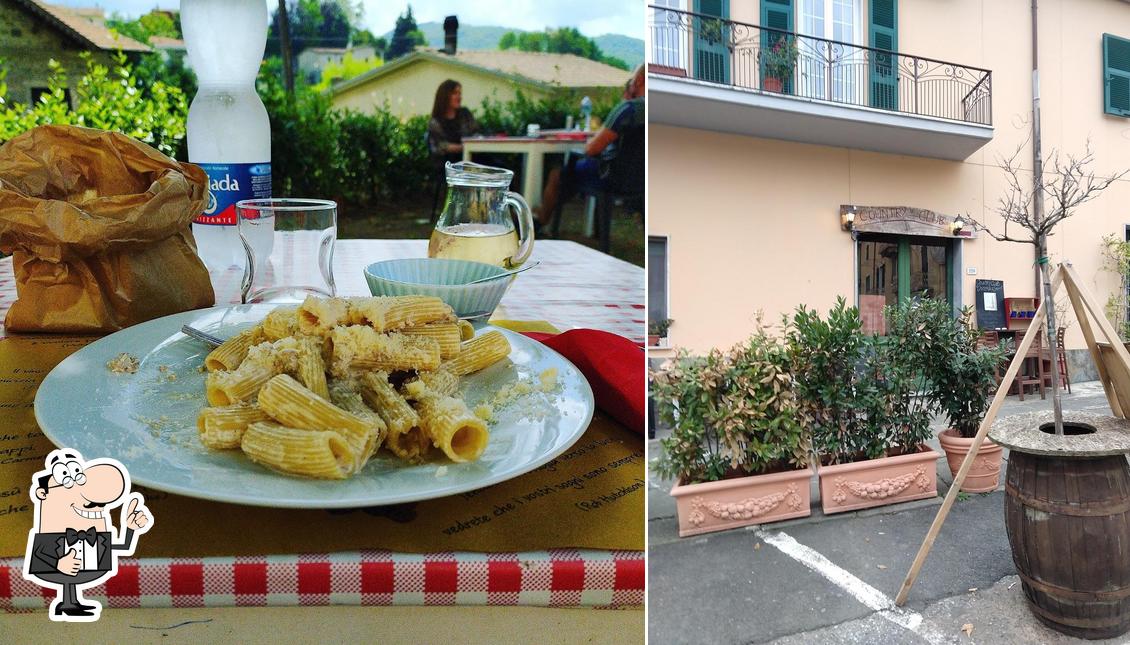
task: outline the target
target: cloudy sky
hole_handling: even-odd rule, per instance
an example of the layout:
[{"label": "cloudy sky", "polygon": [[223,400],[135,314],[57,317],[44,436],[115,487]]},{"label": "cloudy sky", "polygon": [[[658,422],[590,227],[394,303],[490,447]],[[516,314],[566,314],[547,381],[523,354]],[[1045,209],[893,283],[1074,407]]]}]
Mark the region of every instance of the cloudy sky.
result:
[{"label": "cloudy sky", "polygon": [[[609,33],[616,33],[640,38],[644,38],[644,0],[415,0],[411,5],[418,22],[442,21],[445,16],[455,14],[463,24],[496,25],[526,30],[540,30],[546,27],[572,26],[591,37]],[[71,6],[100,6],[108,13],[116,12],[129,16],[138,16],[155,7],[174,9],[179,6],[179,0],[52,0],[56,3]],[[393,28],[397,15],[403,12],[407,3],[402,0],[361,0],[365,10],[364,21],[367,27],[377,34],[385,33]],[[277,5],[277,0],[268,0],[272,8]]]}]

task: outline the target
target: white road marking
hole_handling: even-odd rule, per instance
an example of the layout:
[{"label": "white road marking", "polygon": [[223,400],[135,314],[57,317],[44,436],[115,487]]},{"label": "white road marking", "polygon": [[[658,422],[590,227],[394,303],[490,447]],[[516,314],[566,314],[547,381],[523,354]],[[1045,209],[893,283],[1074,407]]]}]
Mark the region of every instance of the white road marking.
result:
[{"label": "white road marking", "polygon": [[816,550],[800,543],[794,538],[782,532],[759,531],[757,535],[763,541],[775,547],[801,564],[819,574],[872,610],[879,616],[914,633],[935,645],[951,642],[945,635],[925,623],[920,614],[897,607],[892,599],[846,570],[832,562]]}]

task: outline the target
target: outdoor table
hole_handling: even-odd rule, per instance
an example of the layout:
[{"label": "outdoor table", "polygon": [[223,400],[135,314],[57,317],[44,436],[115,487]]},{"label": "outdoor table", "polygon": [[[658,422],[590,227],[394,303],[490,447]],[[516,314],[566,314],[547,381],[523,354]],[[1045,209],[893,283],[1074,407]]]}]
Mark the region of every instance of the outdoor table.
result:
[{"label": "outdoor table", "polygon": [[[564,548],[508,553],[453,552],[433,553],[399,553],[386,550],[193,558],[121,558],[118,576],[86,594],[107,607],[220,607],[236,605],[526,605],[542,607],[629,607],[643,604],[644,555],[642,551]],[[569,241],[537,241],[532,258],[542,264],[516,280],[492,319],[548,322],[561,331],[574,328],[597,328],[624,336],[642,346],[644,333],[644,269]],[[425,256],[427,240],[339,240],[335,249],[334,270],[339,295],[369,295],[361,269],[369,263],[385,259]],[[22,557],[0,558],[0,610],[44,608],[55,595],[22,579]],[[0,320],[16,297],[11,257],[0,260]],[[217,303],[239,303],[238,280],[234,270],[216,282]],[[380,574],[380,592],[365,592],[363,578]],[[242,575],[256,571],[260,581],[248,590],[240,590]],[[7,347],[0,329],[0,359]],[[144,553],[144,538],[138,547]]]},{"label": "outdoor table", "polygon": [[[463,143],[463,161],[470,161],[474,153],[515,153],[524,155],[523,180],[522,194],[531,207],[539,205],[542,196],[543,188],[544,155],[556,153],[562,154],[569,151],[583,152],[587,140],[549,137],[530,137],[485,136],[464,138]],[[594,133],[584,133],[591,137]]]}]

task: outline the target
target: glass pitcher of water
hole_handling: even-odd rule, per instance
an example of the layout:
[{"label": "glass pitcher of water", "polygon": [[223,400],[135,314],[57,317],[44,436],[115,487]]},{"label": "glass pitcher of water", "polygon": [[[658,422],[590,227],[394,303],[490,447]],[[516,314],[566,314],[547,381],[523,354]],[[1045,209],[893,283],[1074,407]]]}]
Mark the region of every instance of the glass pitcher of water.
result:
[{"label": "glass pitcher of water", "polygon": [[[431,236],[428,257],[470,260],[512,268],[522,265],[531,255],[534,239],[532,214],[525,200],[518,193],[507,191],[513,176],[513,171],[467,162],[449,163],[445,164],[448,189],[445,205]],[[519,228],[516,232],[509,211],[510,207],[516,212]]]}]

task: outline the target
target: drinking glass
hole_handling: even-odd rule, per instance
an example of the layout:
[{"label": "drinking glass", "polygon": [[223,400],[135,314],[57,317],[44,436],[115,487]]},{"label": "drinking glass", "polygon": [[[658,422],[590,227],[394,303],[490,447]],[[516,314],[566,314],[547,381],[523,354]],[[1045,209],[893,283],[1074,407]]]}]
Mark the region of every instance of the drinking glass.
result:
[{"label": "drinking glass", "polygon": [[332,270],[333,253],[337,230],[337,204],[330,200],[281,198],[241,200],[237,204],[239,234],[247,256],[242,285],[242,303],[299,303],[310,295],[329,297],[337,295]]}]

